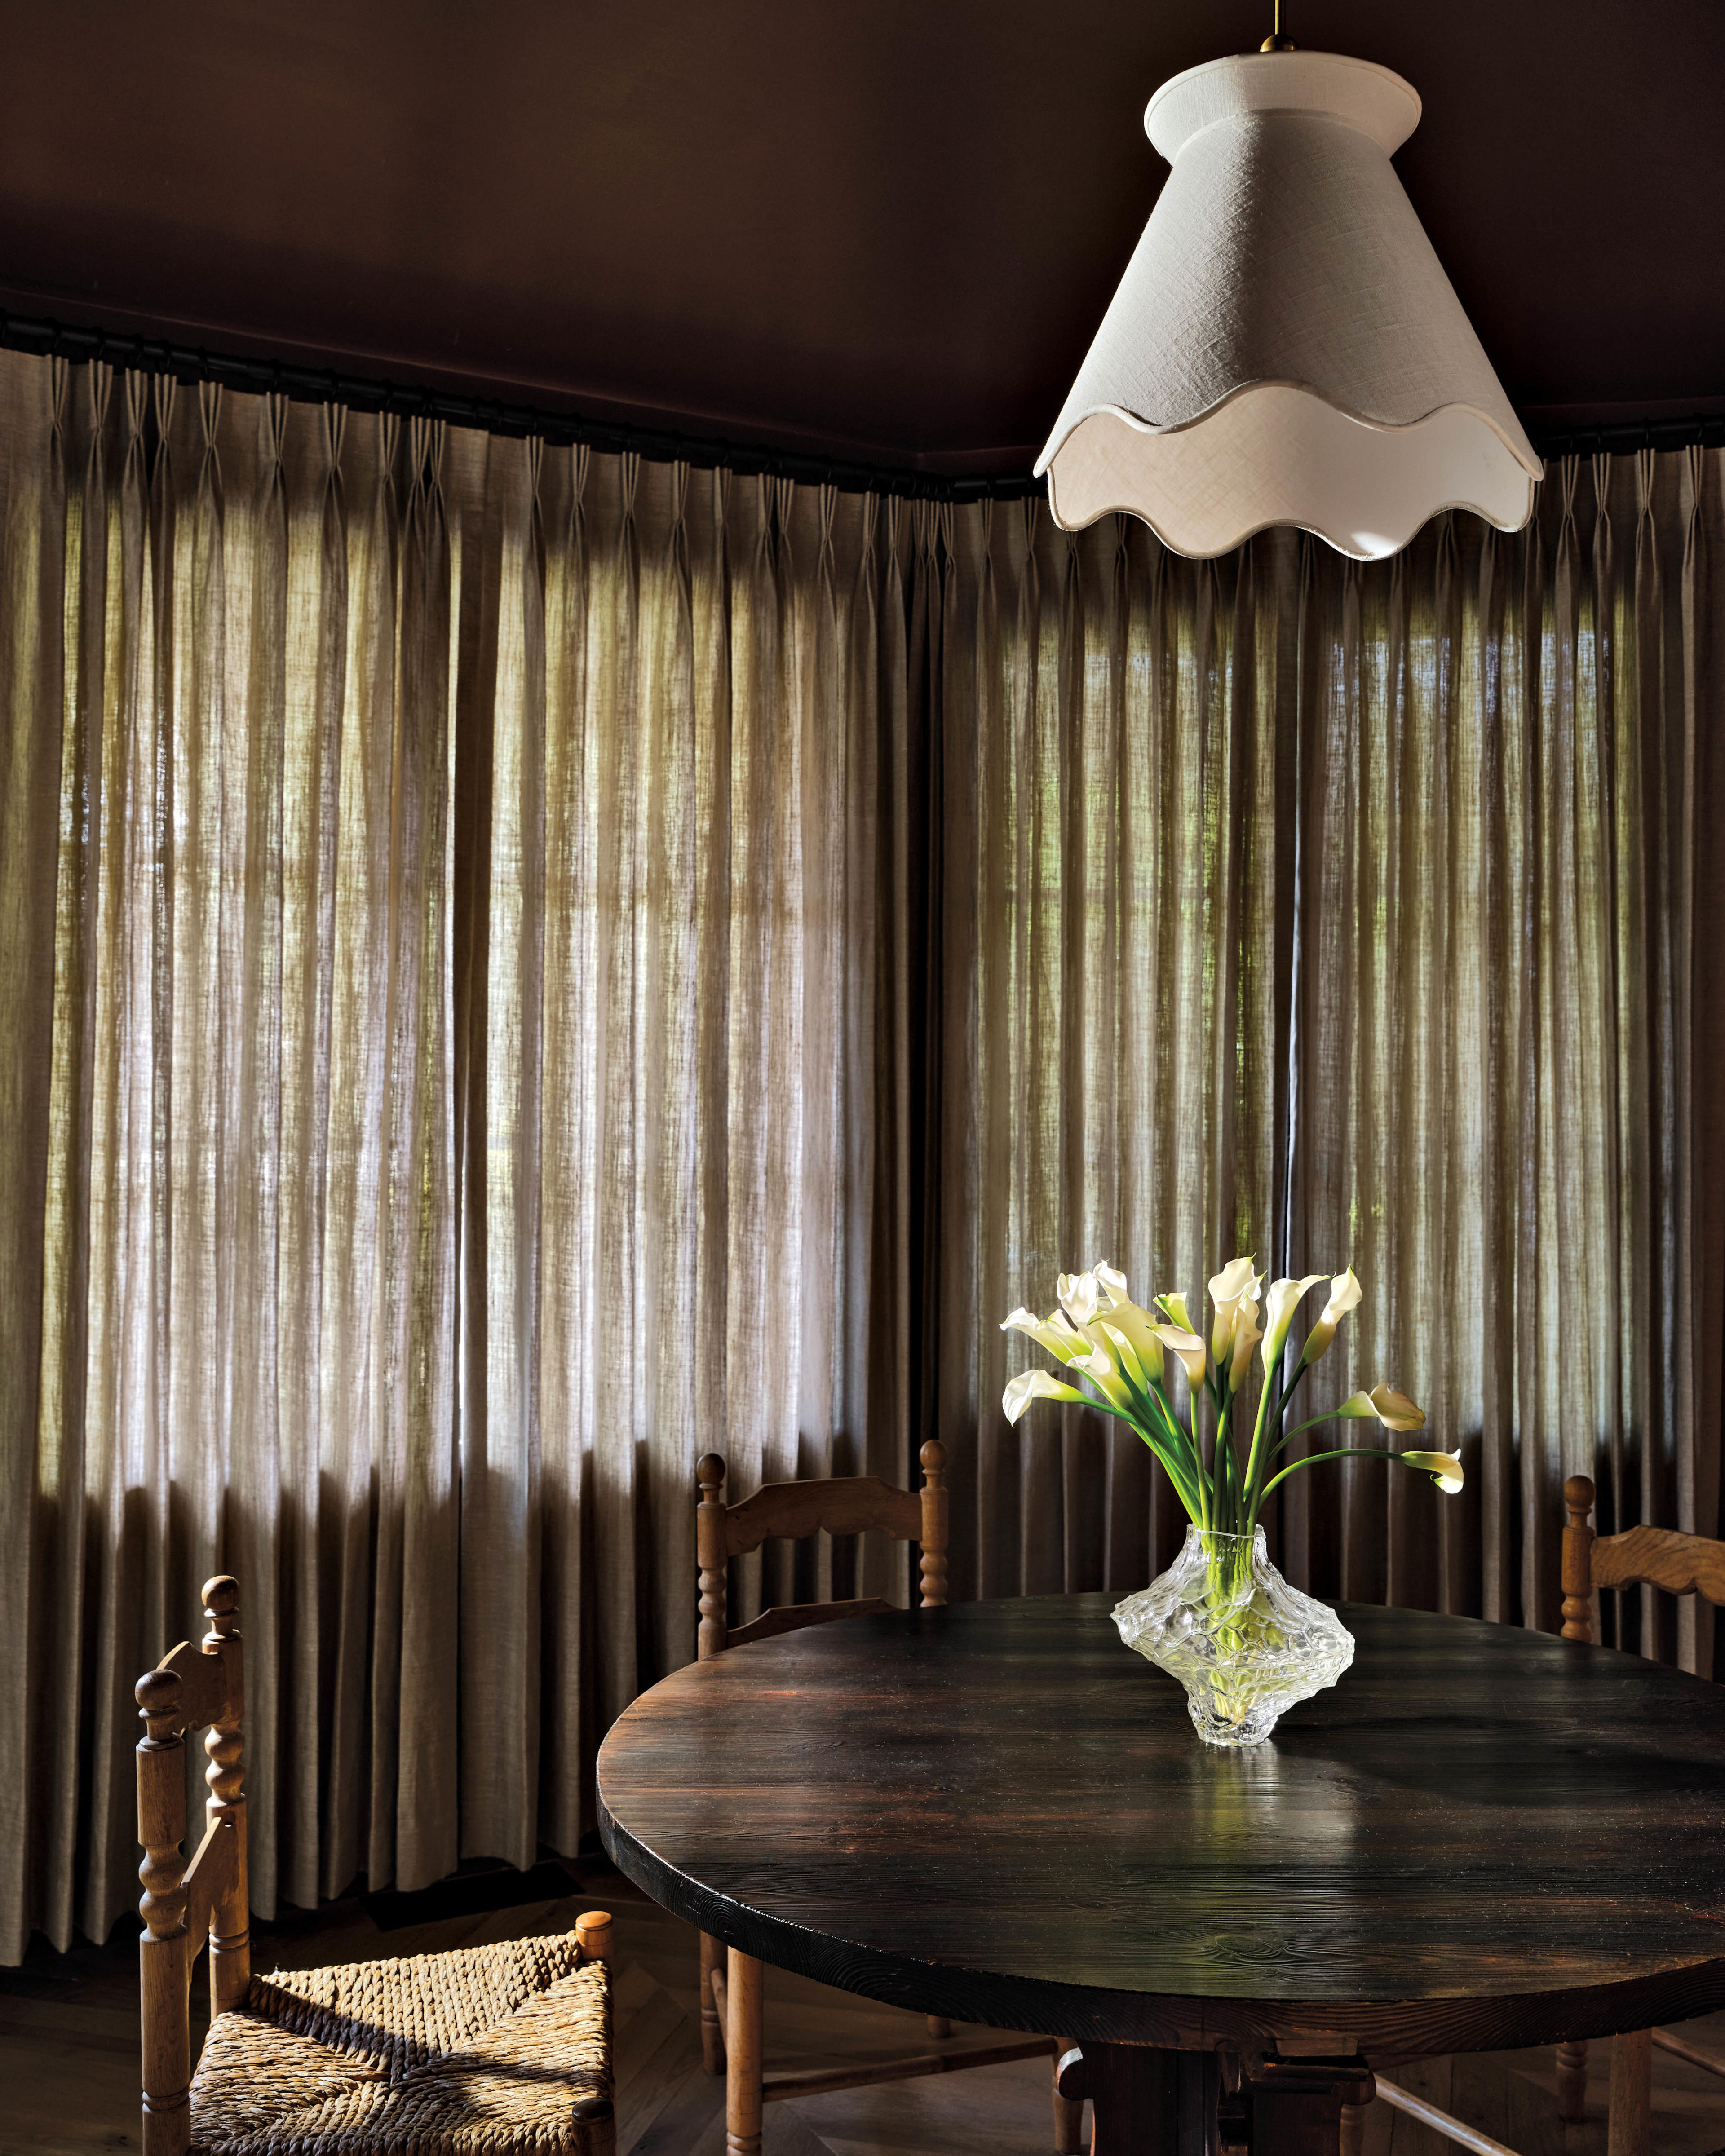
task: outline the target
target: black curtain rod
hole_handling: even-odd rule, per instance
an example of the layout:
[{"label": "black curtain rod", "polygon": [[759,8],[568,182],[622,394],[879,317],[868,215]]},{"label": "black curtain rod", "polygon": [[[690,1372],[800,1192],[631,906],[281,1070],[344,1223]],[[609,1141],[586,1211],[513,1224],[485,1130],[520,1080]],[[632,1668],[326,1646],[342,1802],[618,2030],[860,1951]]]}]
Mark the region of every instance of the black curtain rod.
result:
[{"label": "black curtain rod", "polygon": [[[1045,495],[1045,483],[1028,472],[955,476],[858,462],[546,411],[535,407],[224,353],[44,319],[22,318],[0,311],[0,347],[172,375],[182,382],[213,381],[248,393],[284,395],[295,401],[339,403],[359,410],[428,418],[508,437],[536,436],[557,447],[583,444],[608,453],[635,453],[651,461],[725,467],[744,475],[762,474],[854,491],[957,502]],[[1534,447],[1543,458],[1725,447],[1725,413],[1614,423],[1566,429],[1527,429]]]},{"label": "black curtain rod", "polygon": [[285,395],[294,401],[341,404],[358,410],[427,418],[508,437],[537,436],[555,447],[582,444],[608,453],[635,453],[651,461],[723,467],[745,475],[762,474],[841,490],[956,502],[1045,495],[1045,484],[1029,473],[953,476],[867,464],[559,413],[495,398],[479,398],[176,345],[133,335],[21,317],[0,311],[0,346],[176,377],[181,382],[211,381],[248,393]]},{"label": "black curtain rod", "polygon": [[1630,454],[1643,449],[1673,451],[1693,445],[1716,449],[1725,445],[1725,414],[1697,414],[1679,418],[1617,422],[1563,429],[1527,429],[1537,452],[1548,459],[1602,454]]}]

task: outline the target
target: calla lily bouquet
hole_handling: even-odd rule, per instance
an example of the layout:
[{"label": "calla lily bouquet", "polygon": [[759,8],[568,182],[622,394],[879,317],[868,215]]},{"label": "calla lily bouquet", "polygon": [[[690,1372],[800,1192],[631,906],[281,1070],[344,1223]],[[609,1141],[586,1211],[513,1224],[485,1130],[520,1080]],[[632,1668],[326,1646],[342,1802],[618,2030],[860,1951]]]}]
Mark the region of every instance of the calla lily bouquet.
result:
[{"label": "calla lily bouquet", "polygon": [[[1279,1483],[1320,1460],[1357,1456],[1390,1459],[1430,1475],[1446,1493],[1464,1486],[1459,1452],[1339,1446],[1278,1465],[1291,1440],[1323,1422],[1373,1419],[1391,1433],[1407,1434],[1424,1428],[1425,1413],[1406,1394],[1383,1383],[1289,1429],[1287,1413],[1304,1377],[1326,1354],[1344,1317],[1360,1303],[1363,1291],[1351,1268],[1330,1280],[1328,1298],[1296,1356],[1289,1339],[1298,1306],[1326,1276],[1275,1280],[1266,1292],[1250,1257],[1233,1260],[1208,1283],[1214,1314],[1207,1342],[1193,1324],[1183,1295],[1157,1296],[1149,1312],[1130,1301],[1125,1276],[1109,1265],[1058,1280],[1059,1307],[1045,1319],[1020,1307],[1002,1323],[1034,1339],[1063,1366],[1064,1378],[1038,1368],[1014,1378],[1004,1390],[1003,1408],[1014,1424],[1037,1399],[1084,1403],[1128,1424],[1161,1462],[1193,1522],[1204,1534],[1251,1535],[1265,1499]],[[1169,1381],[1169,1361],[1178,1363],[1187,1382],[1184,1419]],[[1250,1397],[1255,1360],[1260,1365],[1255,1405]],[[1206,1405],[1211,1419],[1207,1443],[1199,1410]]]}]

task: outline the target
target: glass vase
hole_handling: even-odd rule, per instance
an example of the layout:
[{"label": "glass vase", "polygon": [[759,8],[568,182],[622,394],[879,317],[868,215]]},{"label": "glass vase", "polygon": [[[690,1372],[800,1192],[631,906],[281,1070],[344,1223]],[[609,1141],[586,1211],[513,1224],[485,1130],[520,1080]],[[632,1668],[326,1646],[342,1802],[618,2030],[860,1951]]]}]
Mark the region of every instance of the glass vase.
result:
[{"label": "glass vase", "polygon": [[1261,1743],[1288,1707],[1334,1684],[1354,1658],[1354,1640],[1332,1609],[1289,1585],[1270,1561],[1261,1527],[1248,1537],[1208,1532],[1194,1524],[1175,1562],[1147,1588],[1118,1603],[1112,1614],[1124,1641],[1183,1685],[1193,1722],[1204,1743],[1222,1748]]}]

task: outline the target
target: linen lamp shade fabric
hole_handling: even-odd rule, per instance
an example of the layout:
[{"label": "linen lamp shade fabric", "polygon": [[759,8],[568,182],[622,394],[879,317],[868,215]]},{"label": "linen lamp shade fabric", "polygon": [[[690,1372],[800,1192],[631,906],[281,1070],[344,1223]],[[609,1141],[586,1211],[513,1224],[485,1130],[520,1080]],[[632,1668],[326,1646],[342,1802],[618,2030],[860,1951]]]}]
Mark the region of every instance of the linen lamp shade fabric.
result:
[{"label": "linen lamp shade fabric", "polygon": [[1113,511],[1137,514],[1182,555],[1216,557],[1271,525],[1301,526],[1356,559],[1390,556],[1442,508],[1466,507],[1506,531],[1527,524],[1543,470],[1389,162],[1421,113],[1416,92],[1390,69],[1342,55],[1286,50],[1224,59],[1178,74],[1158,90],[1146,113],[1147,133],[1173,168],[1040,459],[1055,521],[1076,530]]}]

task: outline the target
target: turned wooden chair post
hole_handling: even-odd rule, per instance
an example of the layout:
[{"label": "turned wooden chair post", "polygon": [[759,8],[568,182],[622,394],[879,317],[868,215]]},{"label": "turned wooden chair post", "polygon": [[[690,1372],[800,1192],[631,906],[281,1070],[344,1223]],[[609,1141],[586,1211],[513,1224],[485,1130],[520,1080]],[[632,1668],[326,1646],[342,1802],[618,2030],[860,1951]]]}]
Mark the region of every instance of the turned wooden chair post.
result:
[{"label": "turned wooden chair post", "polygon": [[709,1453],[698,1462],[696,1472],[699,1491],[696,1520],[699,1603],[697,1659],[705,1661],[725,1650],[727,1635],[727,1550],[726,1537],[726,1507],[722,1500],[726,1465],[720,1456]]},{"label": "turned wooden chair post", "polygon": [[947,1607],[949,1496],[946,1484],[946,1450],[939,1440],[929,1440],[922,1445],[919,1456],[925,1476],[920,1496],[922,1518],[920,1574],[921,1605],[925,1608]]},{"label": "turned wooden chair post", "polygon": [[[185,2156],[190,2133],[189,1991],[193,1967],[207,1935],[213,2017],[244,2003],[250,1980],[244,1800],[242,1783],[243,1650],[236,1624],[239,1589],[232,1576],[220,1575],[207,1582],[201,1595],[210,1627],[198,1649],[182,1644],[135,1686],[146,1733],[137,1747],[138,1834],[144,1848],[141,1983],[143,2042],[143,2144],[146,2156]],[[187,1728],[207,1725],[208,1825],[189,1866],[182,1848],[187,1832],[183,1744]]]},{"label": "turned wooden chair post", "polygon": [[1561,1579],[1563,1592],[1561,1637],[1589,1644],[1594,1640],[1591,1553],[1595,1537],[1590,1517],[1595,1498],[1595,1487],[1590,1478],[1577,1476],[1567,1479],[1563,1489],[1568,1517],[1562,1540]]},{"label": "turned wooden chair post", "polygon": [[610,1962],[613,1958],[613,1918],[608,1912],[590,1911],[578,1914],[574,1928],[577,1939],[583,1955],[590,1960]]},{"label": "turned wooden chair post", "polygon": [[209,1726],[203,1743],[209,1762],[204,1778],[211,1793],[205,1806],[211,1825],[232,1829],[235,1840],[231,1884],[213,1907],[208,1938],[212,2015],[228,2010],[244,2003],[250,1982],[246,1811],[243,1785],[241,1724],[244,1712],[243,1646],[236,1624],[239,1591],[236,1579],[223,1574],[207,1583],[201,1596],[210,1622],[202,1651],[222,1660],[225,1696],[223,1712]]},{"label": "turned wooden chair post", "polygon": [[[1591,1548],[1595,1534],[1589,1519],[1596,1493],[1591,1479],[1579,1476],[1568,1478],[1563,1490],[1568,1520],[1562,1537],[1561,1581],[1563,1592],[1561,1637],[1584,1643],[1594,1641]],[[1567,2123],[1580,2123],[1585,2113],[1588,2045],[1584,2041],[1559,2045],[1556,2051],[1556,2076],[1558,2118]]]},{"label": "turned wooden chair post", "polygon": [[145,1890],[138,1907],[146,1927],[140,1944],[142,2041],[142,2147],[146,2156],[185,2156],[190,2144],[189,2092],[191,2072],[185,1864],[181,1845],[186,1831],[183,1755],[185,1723],[179,1676],[159,1668],[138,1681],[134,1691],[146,1732],[136,1746],[139,1839],[146,1853],[138,1875]]},{"label": "turned wooden chair post", "polygon": [[[920,1496],[922,1522],[920,1571],[921,1606],[927,1608],[947,1607],[949,1495],[945,1482],[946,1450],[940,1440],[929,1440],[921,1446],[919,1457],[925,1476]],[[949,2017],[930,2015],[926,2017],[928,2033],[937,2039],[950,2038],[952,2030]],[[1056,2093],[1056,2118],[1060,2101]]]},{"label": "turned wooden chair post", "polygon": [[[724,1502],[725,1462],[717,1455],[707,1454],[697,1464],[698,1498],[696,1520],[699,1604],[697,1658],[703,1662],[725,1650],[727,1635],[727,1554]],[[703,1933],[700,1938],[700,2017],[703,2061],[706,2071],[716,2076],[726,2071],[726,2030],[718,2008],[718,1990],[722,1988],[726,1951],[721,1942]]]}]

